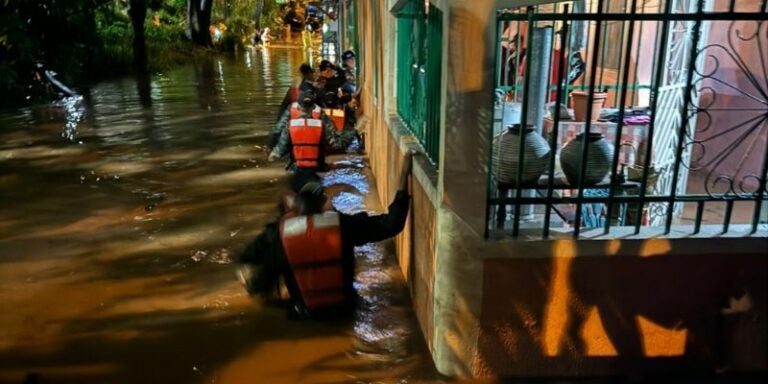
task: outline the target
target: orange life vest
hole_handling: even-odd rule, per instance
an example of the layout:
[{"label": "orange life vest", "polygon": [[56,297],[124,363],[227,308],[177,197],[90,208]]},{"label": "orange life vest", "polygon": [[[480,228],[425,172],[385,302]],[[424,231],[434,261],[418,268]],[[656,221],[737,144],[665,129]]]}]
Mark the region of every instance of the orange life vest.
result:
[{"label": "orange life vest", "polygon": [[298,99],[300,94],[300,85],[298,84],[294,84],[289,90],[289,94],[288,96],[291,102],[295,102],[299,100]]},{"label": "orange life vest", "polygon": [[[296,119],[301,117],[302,113],[297,102],[291,103],[290,112],[290,119]],[[316,119],[320,119],[321,109],[320,107],[315,105],[311,113],[311,118]]]},{"label": "orange life vest", "polygon": [[296,103],[291,108],[291,118],[289,122],[289,133],[292,145],[292,152],[296,166],[302,168],[315,168],[320,166],[320,147],[322,143],[323,130],[320,118],[320,108],[316,107],[312,112],[310,118],[301,117],[301,114]]},{"label": "orange life vest", "polygon": [[337,109],[327,108],[323,110],[333,123],[337,131],[341,131],[344,129],[345,119],[344,109]]},{"label": "orange life vest", "polygon": [[309,310],[341,304],[345,303],[344,278],[342,259],[342,251],[341,234],[339,222],[339,214],[335,212],[326,212],[309,216],[294,216],[290,214],[283,217],[280,224],[280,232],[284,251],[302,296],[303,302]]}]

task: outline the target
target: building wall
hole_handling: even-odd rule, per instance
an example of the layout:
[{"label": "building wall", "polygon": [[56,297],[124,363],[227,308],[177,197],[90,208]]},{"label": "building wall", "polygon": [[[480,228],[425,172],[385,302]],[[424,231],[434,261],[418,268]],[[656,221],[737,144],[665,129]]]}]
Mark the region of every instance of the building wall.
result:
[{"label": "building wall", "polygon": [[[436,366],[441,373],[453,376],[525,376],[588,375],[662,371],[670,369],[710,370],[721,361],[730,362],[735,369],[766,369],[766,259],[763,254],[768,245],[765,238],[729,239],[570,241],[487,241],[483,238],[489,139],[492,111],[495,11],[518,1],[443,0],[431,2],[444,12],[444,107],[442,155],[437,168],[422,158],[414,166],[412,212],[403,235],[395,241],[402,271],[411,288],[415,311]],[[381,22],[361,24],[361,44],[368,60],[362,69],[364,117],[359,127],[366,133],[366,148],[384,206],[392,199],[404,151],[415,146],[416,140],[399,121],[393,109],[396,104],[395,17],[388,11],[397,1],[382,2],[358,2],[362,17],[370,17],[370,7],[380,6]],[[745,304],[736,298],[748,291],[753,305],[747,312],[725,316],[722,309]],[[379,97],[374,100],[370,83],[379,80]],[[379,73],[375,73],[371,58],[379,55]],[[381,28],[374,41],[373,28]]]},{"label": "building wall", "polygon": [[[713,372],[715,368],[728,367],[735,370],[764,370],[766,366],[766,260],[759,250],[766,245],[764,239],[743,240],[742,253],[734,254],[717,239],[668,241],[659,239],[642,241],[609,241],[595,245],[605,247],[602,255],[581,254],[590,252],[574,242],[541,243],[528,257],[495,257],[484,260],[483,277],[484,283],[479,336],[474,374],[480,376],[492,375],[511,376],[519,375],[554,376],[689,372]],[[753,306],[746,313],[724,314],[724,308],[738,306],[729,302],[747,293]]]},{"label": "building wall", "polygon": [[[366,61],[361,71],[364,84],[361,95],[362,101],[363,118],[359,128],[364,132],[366,139],[365,145],[371,167],[377,182],[377,186],[382,205],[387,206],[394,197],[404,154],[408,149],[417,148],[417,140],[399,121],[390,108],[395,106],[395,48],[395,20],[383,2],[358,2],[359,9],[366,27],[361,32],[361,48],[366,50]],[[431,348],[431,336],[433,332],[433,294],[435,243],[437,213],[436,209],[437,179],[436,168],[422,157],[414,161],[413,177],[410,184],[412,197],[411,213],[402,234],[395,239],[396,252],[402,272],[411,287],[415,311],[427,343]],[[379,7],[380,22],[375,24],[370,16],[374,13],[372,7]],[[374,97],[373,81],[379,81],[378,97]],[[373,60],[379,60],[379,73],[374,72]],[[378,28],[377,33],[372,32],[374,28]]]}]

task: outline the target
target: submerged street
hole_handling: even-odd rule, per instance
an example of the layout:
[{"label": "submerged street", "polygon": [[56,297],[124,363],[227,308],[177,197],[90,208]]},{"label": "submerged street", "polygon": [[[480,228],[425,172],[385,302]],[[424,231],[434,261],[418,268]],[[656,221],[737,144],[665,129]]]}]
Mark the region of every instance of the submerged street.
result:
[{"label": "submerged street", "polygon": [[[277,218],[277,204],[287,174],[280,163],[268,164],[262,147],[276,116],[276,110],[303,59],[301,50],[271,49],[214,57],[161,74],[153,74],[148,84],[130,77],[98,84],[81,98],[64,99],[56,105],[30,107],[2,113],[0,121],[0,255],[0,383],[274,383],[443,382],[435,371],[414,317],[403,277],[385,243],[359,248],[356,284],[364,300],[353,319],[341,324],[287,320],[284,309],[267,307],[247,295],[234,276],[236,257],[269,220]],[[371,179],[359,155],[346,155],[335,158],[338,168],[325,177],[336,208],[344,212],[380,210]]]}]

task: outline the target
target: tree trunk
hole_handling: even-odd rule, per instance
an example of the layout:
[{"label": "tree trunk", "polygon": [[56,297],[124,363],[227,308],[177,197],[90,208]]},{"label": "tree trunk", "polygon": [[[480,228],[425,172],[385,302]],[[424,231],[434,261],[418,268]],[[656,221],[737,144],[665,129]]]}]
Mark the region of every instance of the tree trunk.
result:
[{"label": "tree trunk", "polygon": [[209,30],[213,0],[188,0],[187,5],[188,26],[191,39],[198,44],[207,47],[212,47],[212,42]]},{"label": "tree trunk", "polygon": [[261,19],[263,11],[264,5],[264,0],[257,0],[256,5],[254,17],[255,19],[255,28],[257,33],[260,33],[261,29]]},{"label": "tree trunk", "polygon": [[230,9],[229,1],[227,0],[219,0],[217,7],[219,7],[223,18],[224,20],[228,20],[229,19]]},{"label": "tree trunk", "polygon": [[132,24],[134,36],[133,41],[133,63],[136,70],[140,73],[146,72],[147,66],[147,58],[145,41],[144,24],[147,12],[146,3],[144,0],[131,0],[129,12]]}]

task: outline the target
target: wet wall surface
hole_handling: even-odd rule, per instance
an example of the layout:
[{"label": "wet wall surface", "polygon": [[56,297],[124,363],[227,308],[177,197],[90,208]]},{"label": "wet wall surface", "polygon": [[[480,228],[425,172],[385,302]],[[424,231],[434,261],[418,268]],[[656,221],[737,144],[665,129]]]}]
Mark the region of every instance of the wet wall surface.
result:
[{"label": "wet wall surface", "polygon": [[[295,69],[304,59],[300,51],[267,50],[205,60],[144,79],[126,78],[99,84],[79,98],[66,99],[54,104],[0,113],[0,324],[0,383],[282,383],[445,382],[434,370],[412,313],[407,289],[386,243],[358,248],[357,286],[364,300],[353,318],[341,323],[289,321],[284,310],[267,306],[246,294],[235,278],[235,259],[266,222],[275,219],[286,173],[280,165],[266,163],[262,146]],[[359,156],[338,157],[338,168],[326,177],[337,208],[345,212],[380,209],[368,193],[375,190]]]}]

